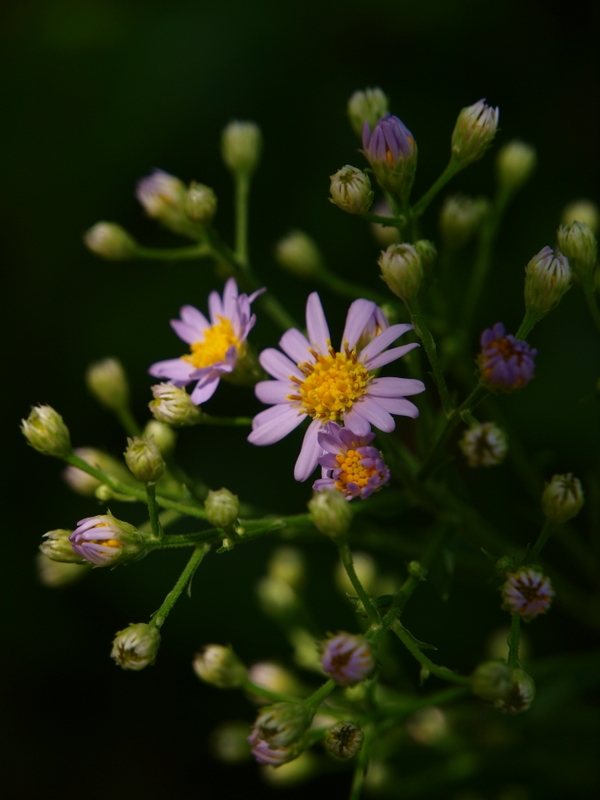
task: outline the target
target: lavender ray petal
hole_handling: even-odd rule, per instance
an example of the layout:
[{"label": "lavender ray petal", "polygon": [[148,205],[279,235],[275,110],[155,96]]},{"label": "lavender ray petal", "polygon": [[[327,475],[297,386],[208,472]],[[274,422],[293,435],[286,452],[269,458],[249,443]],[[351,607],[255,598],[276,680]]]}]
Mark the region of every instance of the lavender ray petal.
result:
[{"label": "lavender ray petal", "polygon": [[193,380],[192,375],[194,371],[193,365],[179,358],[175,358],[157,362],[151,365],[148,370],[149,374],[154,377],[167,378],[173,380],[189,382]]},{"label": "lavender ray petal", "polygon": [[369,422],[363,417],[356,412],[356,403],[352,408],[345,412],[344,417],[344,425],[352,431],[356,436],[360,437],[367,436],[371,431]]},{"label": "lavender ray petal", "polygon": [[208,303],[210,318],[213,325],[217,324],[219,321],[219,317],[224,317],[224,311],[222,302],[218,292],[213,291],[209,294]]},{"label": "lavender ray petal", "polygon": [[290,329],[280,338],[279,345],[284,352],[297,364],[308,361],[314,363],[314,358],[309,351],[311,345],[304,335],[296,329]]},{"label": "lavender ray petal", "polygon": [[288,382],[274,380],[272,381],[261,381],[255,385],[255,393],[257,398],[262,402],[269,405],[278,404],[289,403],[288,395],[293,392]]},{"label": "lavender ray petal", "polygon": [[294,470],[294,476],[297,481],[302,482],[306,480],[314,471],[317,466],[319,457],[323,454],[323,450],[318,442],[318,432],[322,426],[320,419],[314,419],[309,426],[306,431],[300,453],[296,462]]},{"label": "lavender ray petal", "polygon": [[300,413],[288,405],[278,405],[257,414],[253,421],[253,430],[247,438],[250,443],[260,446],[270,445],[282,439],[302,422],[305,415]]},{"label": "lavender ray petal", "polygon": [[374,302],[362,298],[354,301],[349,308],[342,338],[342,348],[345,344],[352,350],[356,344],[369,321],[371,317],[375,312],[376,306]]},{"label": "lavender ray petal", "polygon": [[420,346],[419,343],[412,343],[407,345],[390,349],[373,358],[367,362],[363,362],[368,370],[374,370],[379,368],[400,358],[415,348]]},{"label": "lavender ray petal", "polygon": [[201,405],[210,399],[217,389],[220,379],[219,375],[217,374],[205,382],[197,384],[190,396],[193,403],[197,405]]},{"label": "lavender ray petal", "polygon": [[419,409],[411,402],[403,398],[396,398],[378,397],[374,398],[382,409],[392,414],[404,416],[408,416],[412,418],[417,418],[419,415]]},{"label": "lavender ray petal", "polygon": [[369,395],[379,397],[399,397],[408,396],[420,393],[425,390],[425,385],[419,380],[394,377],[385,377],[375,379],[369,384],[368,391]]},{"label": "lavender ray petal", "polygon": [[[395,429],[395,422],[392,417],[379,401],[379,399],[367,396],[363,396],[360,400],[355,403],[354,408],[359,416],[361,416],[377,428],[385,432],[390,432]],[[382,402],[388,398],[381,398]]]},{"label": "lavender ray petal", "polygon": [[372,340],[363,350],[361,356],[361,360],[364,364],[368,359],[372,358],[380,353],[387,347],[408,331],[412,330],[413,326],[409,324],[396,324],[389,327],[379,335]]},{"label": "lavender ray petal", "polygon": [[318,293],[314,292],[308,296],[306,311],[306,322],[309,340],[311,345],[317,348],[324,354],[328,353],[328,348],[330,344],[330,335],[327,323],[321,302]]},{"label": "lavender ray petal", "polygon": [[284,380],[288,380],[292,375],[304,381],[304,376],[296,364],[279,351],[273,348],[267,348],[260,353],[259,361],[265,371],[277,379]]}]

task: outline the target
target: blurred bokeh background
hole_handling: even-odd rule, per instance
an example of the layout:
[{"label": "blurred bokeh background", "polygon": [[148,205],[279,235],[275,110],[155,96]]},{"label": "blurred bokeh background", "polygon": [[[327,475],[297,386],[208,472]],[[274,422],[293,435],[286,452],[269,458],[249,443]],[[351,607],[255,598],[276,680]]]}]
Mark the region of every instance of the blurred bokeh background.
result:
[{"label": "blurred bokeh background", "polygon": [[[377,288],[377,247],[367,227],[328,203],[328,176],[345,164],[364,165],[345,115],[346,100],[355,89],[379,84],[419,143],[419,167],[414,193],[423,193],[445,166],[457,111],[483,97],[501,109],[499,143],[518,137],[537,146],[539,169],[508,211],[477,329],[502,319],[514,331],[522,318],[522,267],[542,246],[553,243],[561,208],[579,196],[600,200],[599,4],[535,0],[428,0],[222,1],[179,0],[27,0],[4,7],[1,13],[3,351],[4,359],[2,621],[3,784],[12,798],[58,793],[65,798],[201,798],[272,797],[280,791],[264,784],[253,764],[225,769],[208,754],[208,734],[221,719],[253,719],[252,706],[239,696],[199,684],[190,667],[192,653],[206,642],[232,643],[245,661],[289,656],[289,644],[260,612],[253,591],[274,544],[268,541],[212,559],[196,576],[192,599],[182,598],[163,630],[163,643],[157,665],[137,675],[119,671],[107,656],[114,633],[129,623],[145,620],[160,604],[184,564],[179,552],[111,572],[96,570],[77,586],[54,592],[38,584],[33,561],[41,534],[52,528],[67,528],[103,507],[72,495],[60,479],[60,464],[27,448],[17,427],[33,403],[50,403],[65,417],[76,445],[96,445],[120,454],[125,438],[114,419],[87,395],[83,377],[87,364],[110,354],[122,359],[132,381],[135,411],[144,420],[152,380],[146,373],[149,363],[176,355],[177,341],[167,322],[185,302],[204,308],[207,290],[222,286],[208,263],[105,263],[84,250],[81,234],[99,219],[118,221],[147,245],[174,246],[178,241],[145,218],[133,194],[136,181],[155,167],[213,186],[219,198],[218,225],[226,239],[233,233],[230,178],[219,159],[219,132],[231,118],[256,120],[264,132],[264,158],[253,185],[250,242],[255,270],[301,320],[309,286],[293,280],[274,266],[273,245],[289,228],[303,228],[321,244],[330,266],[352,280]],[[502,404],[529,452],[538,456],[547,474],[571,470],[585,479],[597,468],[599,432],[597,380],[600,348],[580,292],[574,289],[531,338],[539,352],[538,377],[527,392]],[[567,680],[558,712],[581,736],[531,742],[531,750],[505,758],[507,773],[493,776],[457,766],[447,785],[408,783],[405,796],[495,798],[584,797],[594,784],[587,728],[575,714],[590,698],[574,700]],[[241,433],[196,428],[181,436],[180,455],[188,469],[278,512],[302,512],[310,488],[293,484],[291,472],[298,436],[258,454]],[[467,671],[483,654],[484,639],[505,620],[493,590],[466,578],[446,604],[428,587],[410,619],[418,636],[438,644],[443,662]],[[330,547],[316,541],[307,546],[312,602],[325,631],[354,626],[350,610],[327,591],[336,559]],[[589,648],[589,633],[558,610],[531,632],[535,656]],[[526,496],[510,495],[512,477],[479,477],[473,488],[508,526]],[[474,194],[491,192],[493,156],[460,175],[453,187]],[[251,392],[225,387],[208,411],[232,414],[258,409]],[[313,793],[345,798],[350,774],[335,772],[309,787]],[[340,332],[348,303],[322,292],[333,330]],[[273,344],[278,331],[262,318],[253,333],[257,347]],[[437,239],[438,200],[425,220],[425,235]],[[530,509],[516,513],[524,529],[541,519]],[[120,510],[133,523],[143,519],[138,508]],[[290,789],[290,797],[303,797],[307,787]],[[529,722],[513,721],[522,738]],[[549,698],[544,714],[558,709]]]}]

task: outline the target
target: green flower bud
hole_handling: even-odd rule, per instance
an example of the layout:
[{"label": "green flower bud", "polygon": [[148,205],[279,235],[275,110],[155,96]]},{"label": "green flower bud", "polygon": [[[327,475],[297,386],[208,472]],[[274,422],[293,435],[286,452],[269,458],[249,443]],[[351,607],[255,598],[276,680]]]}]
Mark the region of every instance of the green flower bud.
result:
[{"label": "green flower bud", "polygon": [[465,246],[472,238],[479,228],[488,208],[488,201],[483,198],[473,199],[461,194],[457,194],[448,197],[443,204],[440,215],[440,227],[445,246],[453,250],[458,250]]},{"label": "green flower bud", "polygon": [[124,454],[127,465],[136,479],[137,480],[144,483],[154,483],[160,479],[163,475],[165,470],[165,463],[159,448],[155,442],[149,439],[137,437],[128,438],[128,447]]},{"label": "green flower bud", "polygon": [[393,293],[408,304],[416,300],[424,276],[421,258],[414,246],[409,244],[392,244],[383,252],[378,260],[382,275],[381,276]]},{"label": "green flower bud", "polygon": [[474,468],[494,466],[500,464],[506,456],[508,449],[507,439],[504,431],[493,423],[489,422],[474,425],[466,430],[459,444],[469,466]]},{"label": "green flower bud", "polygon": [[497,130],[499,115],[499,109],[488,106],[483,99],[471,106],[461,109],[452,136],[451,148],[453,159],[458,162],[464,167],[480,159],[492,143]]},{"label": "green flower bud", "polygon": [[245,682],[247,674],[246,668],[230,647],[213,644],[205,647],[203,651],[197,654],[193,661],[193,669],[200,679],[219,688],[235,688],[241,686]]},{"label": "green flower bud", "polygon": [[42,454],[54,456],[60,458],[66,458],[72,452],[69,431],[62,418],[50,405],[40,405],[33,408],[27,420],[21,420],[21,430],[31,446]]},{"label": "green flower bud", "polygon": [[295,589],[301,588],[304,582],[305,576],[305,565],[302,553],[298,548],[287,546],[276,548],[268,564],[268,572],[270,577],[284,582]]},{"label": "green flower bud", "polygon": [[344,760],[352,758],[359,752],[363,744],[364,736],[362,732],[358,726],[351,722],[339,722],[328,731],[325,741],[328,749],[333,755]]},{"label": "green flower bud", "polygon": [[526,309],[535,314],[538,319],[546,315],[559,303],[563,296],[570,287],[571,281],[571,269],[568,259],[561,253],[554,253],[551,248],[546,246],[535,256],[530,260],[525,269],[525,288],[524,292]]},{"label": "green flower bud", "polygon": [[84,243],[90,251],[106,259],[115,260],[126,260],[135,256],[138,246],[132,236],[119,225],[115,223],[101,221],[97,223],[84,234]]},{"label": "green flower bud", "polygon": [[355,167],[346,165],[330,177],[330,201],[347,213],[362,215],[368,212],[373,202],[374,195],[368,175]]},{"label": "green flower bud", "polygon": [[154,399],[148,405],[155,419],[163,423],[176,427],[189,426],[198,424],[201,417],[201,409],[193,403],[185,388],[178,387],[168,381],[151,387]]},{"label": "green flower bud", "polygon": [[528,179],[535,168],[537,159],[535,148],[518,140],[513,140],[502,147],[498,153],[496,161],[497,176],[499,184],[513,191],[519,189]]},{"label": "green flower bud", "polygon": [[587,224],[577,221],[568,226],[560,226],[557,233],[558,246],[564,255],[568,258],[575,275],[581,282],[591,279],[596,266],[597,252],[597,240],[592,230]]},{"label": "green flower bud", "polygon": [[185,200],[185,211],[188,217],[195,222],[199,222],[204,225],[208,225],[212,222],[217,210],[217,198],[212,188],[196,182],[192,182],[188,188]]},{"label": "green flower bud", "polygon": [[600,227],[600,211],[595,203],[585,199],[582,199],[569,204],[564,208],[561,216],[561,220],[564,225],[569,226],[577,221],[585,224],[591,229],[594,234],[597,234]]},{"label": "green flower bud", "polygon": [[544,513],[549,521],[562,524],[576,516],[584,505],[584,494],[580,480],[571,473],[561,475],[554,475],[546,485],[542,495],[542,505]]},{"label": "green flower bud", "polygon": [[494,705],[504,713],[517,714],[528,710],[535,696],[535,685],[533,679],[525,672],[521,669],[514,669],[512,672],[512,687],[506,696],[495,701]]},{"label": "green flower bud", "polygon": [[254,729],[258,731],[261,739],[268,742],[270,747],[285,747],[297,742],[307,729],[311,721],[312,716],[301,703],[279,702],[262,709],[254,724]]},{"label": "green flower bud", "polygon": [[438,253],[434,243],[428,240],[418,240],[414,245],[415,249],[420,257],[424,272],[429,274],[433,271],[433,266],[437,258]]},{"label": "green flower bud", "polygon": [[259,601],[264,612],[275,619],[282,619],[289,615],[290,611],[297,609],[298,602],[296,593],[290,584],[278,578],[269,576],[265,576],[257,584],[256,589]]},{"label": "green flower bud", "polygon": [[39,548],[42,553],[49,559],[58,562],[81,564],[86,563],[85,559],[73,550],[69,537],[70,537],[73,531],[62,529],[57,529],[48,532],[43,535],[43,540]]},{"label": "green flower bud", "polygon": [[513,670],[503,661],[495,660],[485,662],[479,665],[473,673],[471,687],[474,694],[489,702],[494,702],[506,699],[513,689]]},{"label": "green flower bud", "polygon": [[89,365],[86,374],[86,383],[88,389],[98,402],[113,412],[119,412],[129,405],[129,386],[124,369],[120,361],[114,358],[107,358]]},{"label": "green flower bud", "polygon": [[258,126],[253,122],[232,121],[223,130],[221,140],[221,150],[224,163],[231,172],[249,176],[254,172],[259,163],[262,147],[262,135]]},{"label": "green flower bud", "polygon": [[378,87],[373,88],[368,88],[363,91],[356,91],[350,98],[348,102],[347,111],[352,128],[358,137],[362,138],[364,123],[367,122],[372,131],[378,122],[388,111],[388,99],[384,92]]},{"label": "green flower bud", "polygon": [[155,419],[147,423],[143,431],[143,437],[149,440],[153,440],[163,457],[169,456],[174,450],[177,439],[177,435],[171,426]]},{"label": "green flower bud", "polygon": [[308,508],[315,527],[322,533],[335,540],[344,538],[349,529],[352,517],[352,512],[349,504],[342,493],[336,490],[324,490],[315,492],[308,504]]},{"label": "green flower bud", "polygon": [[121,668],[135,671],[139,671],[155,663],[161,639],[160,633],[157,627],[144,623],[130,624],[125,630],[118,632],[113,642],[111,656]]},{"label": "green flower bud", "polygon": [[85,576],[91,568],[90,564],[71,563],[59,562],[47,557],[42,551],[36,555],[36,567],[39,581],[43,585],[49,588],[60,588],[76,582]]},{"label": "green flower bud", "polygon": [[309,277],[314,275],[322,269],[324,261],[320,250],[314,240],[302,231],[294,230],[278,241],[275,247],[274,256],[278,265],[291,273],[300,277]]},{"label": "green flower bud", "polygon": [[217,491],[209,491],[205,503],[205,510],[208,520],[213,527],[223,528],[227,528],[233,525],[237,521],[240,510],[240,504],[238,496],[234,494],[224,487]]}]

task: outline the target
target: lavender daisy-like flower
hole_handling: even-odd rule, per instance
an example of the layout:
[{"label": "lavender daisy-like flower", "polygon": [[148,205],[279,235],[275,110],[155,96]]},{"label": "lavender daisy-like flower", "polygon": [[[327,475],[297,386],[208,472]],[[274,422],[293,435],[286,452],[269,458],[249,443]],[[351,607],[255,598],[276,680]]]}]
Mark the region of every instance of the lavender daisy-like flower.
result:
[{"label": "lavender daisy-like flower", "polygon": [[[274,444],[292,431],[307,417],[311,418],[294,471],[295,479],[304,482],[313,472],[322,453],[317,434],[326,423],[343,421],[358,436],[368,436],[371,424],[385,432],[396,428],[392,414],[417,417],[419,412],[416,406],[405,398],[424,390],[424,384],[418,380],[393,377],[374,377],[375,370],[401,357],[418,345],[414,343],[386,350],[388,346],[413,327],[407,324],[391,325],[376,336],[376,304],[361,298],[353,302],[348,313],[340,350],[336,351],[331,345],[329,330],[318,294],[313,292],[308,298],[306,314],[308,339],[297,329],[289,329],[278,342],[284,353],[272,348],[263,351],[259,359],[262,366],[276,380],[259,382],[255,388],[257,398],[273,407],[256,415],[248,441],[259,446]],[[361,350],[358,344],[367,328],[374,337]]]},{"label": "lavender daisy-like flower", "polygon": [[513,614],[518,614],[527,622],[547,611],[555,594],[549,578],[531,568],[522,568],[515,573],[509,574],[505,583],[502,588],[503,606]]},{"label": "lavender daisy-like flower", "polygon": [[321,660],[324,671],[339,684],[343,686],[350,686],[365,679],[373,670],[375,663],[372,651],[368,643],[363,637],[345,633],[341,633],[326,641]]},{"label": "lavender daisy-like flower", "polygon": [[318,443],[325,452],[317,461],[322,467],[322,478],[313,483],[313,488],[318,491],[325,489],[337,489],[345,495],[348,501],[356,497],[365,499],[390,481],[390,472],[383,460],[381,452],[370,445],[376,435],[372,432],[359,438],[349,427],[342,427],[334,422],[329,422],[318,434]]},{"label": "lavender daisy-like flower", "polygon": [[225,285],[222,300],[217,291],[211,292],[208,299],[210,321],[195,307],[187,305],[180,309],[181,319],[171,321],[171,325],[179,337],[189,345],[191,352],[178,358],[157,362],[150,367],[149,373],[155,377],[168,379],[176,386],[181,387],[197,380],[196,386],[191,394],[192,401],[197,405],[204,403],[213,395],[222,376],[231,374],[246,352],[246,339],[257,318],[251,311],[251,303],[263,290],[259,290],[251,295],[239,294],[235,280],[231,277]]},{"label": "lavender daisy-like flower", "polygon": [[526,341],[517,339],[511,334],[505,336],[505,326],[501,323],[496,323],[491,329],[487,329],[481,334],[480,342],[482,349],[478,357],[478,362],[482,377],[489,386],[498,390],[508,392],[524,387],[532,378],[535,370],[535,357],[538,351],[530,347]]}]

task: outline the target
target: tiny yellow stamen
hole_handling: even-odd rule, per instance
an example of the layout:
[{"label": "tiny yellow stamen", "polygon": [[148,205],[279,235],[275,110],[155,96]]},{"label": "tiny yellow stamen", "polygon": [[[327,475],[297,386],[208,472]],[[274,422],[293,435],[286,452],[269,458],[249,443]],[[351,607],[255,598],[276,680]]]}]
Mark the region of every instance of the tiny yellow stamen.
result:
[{"label": "tiny yellow stamen", "polygon": [[191,344],[191,354],[180,357],[198,369],[224,361],[229,348],[234,345],[239,352],[242,344],[234,332],[230,320],[219,316],[219,322],[204,331],[204,336],[202,340]]},{"label": "tiny yellow stamen", "polygon": [[312,351],[316,359],[316,363],[312,364],[305,362],[297,365],[306,378],[302,381],[294,376],[290,376],[291,381],[298,385],[298,394],[288,395],[289,400],[300,405],[302,411],[312,417],[327,421],[334,421],[341,418],[345,410],[350,409],[357,400],[365,393],[372,376],[364,366],[358,362],[356,352],[347,350],[343,353],[337,352],[330,347],[328,355],[321,355]]}]

